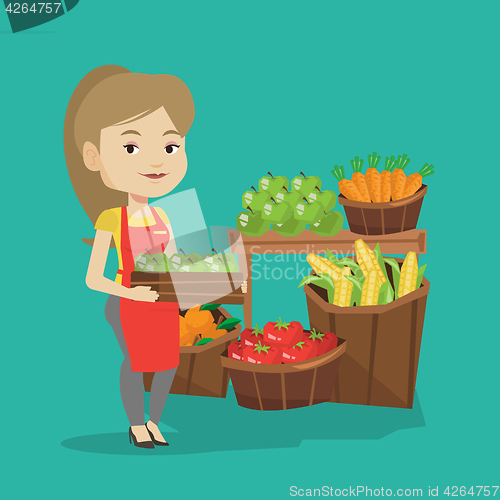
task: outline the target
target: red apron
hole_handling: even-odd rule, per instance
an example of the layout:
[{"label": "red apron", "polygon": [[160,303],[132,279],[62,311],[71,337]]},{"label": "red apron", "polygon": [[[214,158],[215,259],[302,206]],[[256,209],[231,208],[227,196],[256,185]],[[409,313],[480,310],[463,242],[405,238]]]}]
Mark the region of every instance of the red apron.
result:
[{"label": "red apron", "polygon": [[[131,363],[131,369],[135,372],[153,372],[169,370],[179,365],[179,310],[178,303],[133,301],[125,298],[120,298],[120,319]],[[134,242],[130,237],[127,210],[126,206],[121,208],[121,249],[123,266],[122,277],[122,284],[130,289],[131,283],[131,272],[135,270],[134,257],[132,249],[142,251],[146,249],[141,243]],[[139,230],[144,233],[149,232],[148,236],[151,243],[147,249],[152,253],[163,251],[169,239],[168,229],[155,210],[151,208],[155,221],[152,233],[150,227],[132,228],[134,231]],[[158,238],[157,234],[163,235]]]}]

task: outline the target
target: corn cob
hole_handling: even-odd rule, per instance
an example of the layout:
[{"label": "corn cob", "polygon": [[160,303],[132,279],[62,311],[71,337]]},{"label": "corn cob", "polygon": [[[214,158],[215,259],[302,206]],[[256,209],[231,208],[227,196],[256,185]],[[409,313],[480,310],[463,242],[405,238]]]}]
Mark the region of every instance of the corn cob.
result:
[{"label": "corn cob", "polygon": [[386,279],[384,274],[376,258],[374,253],[362,239],[355,240],[355,250],[358,263],[362,270],[365,277],[366,278],[371,270],[375,269],[378,275],[380,284],[385,283]]},{"label": "corn cob", "polygon": [[334,281],[338,280],[342,277],[342,273],[341,269],[326,258],[315,254],[310,253],[307,257],[308,262],[316,273],[319,274],[325,273],[330,275],[334,280]]},{"label": "corn cob", "polygon": [[351,296],[352,295],[353,283],[344,277],[351,274],[351,270],[348,266],[342,267],[342,278],[335,282],[335,288],[333,304],[342,307],[346,307],[350,306]]},{"label": "corn cob", "polygon": [[416,254],[415,252],[409,252],[406,256],[403,264],[401,270],[398,293],[400,298],[409,293],[413,292],[416,288],[417,277],[418,271],[418,264]]},{"label": "corn cob", "polygon": [[378,273],[375,269],[371,269],[368,274],[363,284],[361,297],[360,306],[364,306],[377,305],[379,296],[380,286],[380,282]]}]

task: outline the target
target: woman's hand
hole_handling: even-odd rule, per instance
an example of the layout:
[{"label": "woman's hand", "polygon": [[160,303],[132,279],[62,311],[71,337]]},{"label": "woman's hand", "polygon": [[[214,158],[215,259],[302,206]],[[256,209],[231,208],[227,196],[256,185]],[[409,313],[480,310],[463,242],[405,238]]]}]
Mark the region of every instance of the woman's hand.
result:
[{"label": "woman's hand", "polygon": [[128,298],[135,301],[155,302],[159,298],[159,294],[156,291],[152,290],[150,286],[137,286],[129,289]]}]

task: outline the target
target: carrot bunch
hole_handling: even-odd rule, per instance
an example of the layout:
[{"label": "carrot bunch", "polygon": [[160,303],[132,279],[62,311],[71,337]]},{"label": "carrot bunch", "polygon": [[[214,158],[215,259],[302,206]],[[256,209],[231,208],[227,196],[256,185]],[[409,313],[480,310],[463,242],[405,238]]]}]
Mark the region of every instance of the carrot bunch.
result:
[{"label": "carrot bunch", "polygon": [[338,181],[340,193],[348,199],[355,201],[379,203],[399,200],[415,194],[421,187],[423,178],[434,174],[433,166],[426,163],[419,171],[407,177],[404,171],[411,161],[406,154],[395,159],[394,156],[386,157],[384,169],[381,173],[376,169],[381,159],[375,151],[372,155],[368,155],[368,168],[366,174],[362,174],[363,160],[356,156],[351,162],[353,172],[351,180],[345,178],[344,166],[335,165],[332,173]]}]

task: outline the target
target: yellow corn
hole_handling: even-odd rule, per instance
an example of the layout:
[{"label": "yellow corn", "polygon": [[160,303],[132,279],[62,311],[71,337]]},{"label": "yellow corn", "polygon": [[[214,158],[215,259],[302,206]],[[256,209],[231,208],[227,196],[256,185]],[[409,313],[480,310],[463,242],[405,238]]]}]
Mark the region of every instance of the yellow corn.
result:
[{"label": "yellow corn", "polygon": [[384,274],[376,258],[374,253],[362,239],[355,240],[355,250],[358,263],[362,270],[366,279],[371,270],[374,269],[376,270],[379,278],[380,284],[385,283],[386,279]]},{"label": "yellow corn", "polygon": [[409,252],[406,256],[401,270],[398,293],[400,297],[412,292],[416,289],[416,284],[418,272],[418,264],[417,257],[415,252]]},{"label": "yellow corn", "polygon": [[335,282],[335,290],[333,304],[342,307],[346,307],[350,306],[351,296],[352,295],[353,283],[344,277],[351,274],[351,270],[348,266],[342,267],[342,277]]},{"label": "yellow corn", "polygon": [[362,290],[360,305],[363,306],[378,305],[379,291],[381,286],[378,273],[375,269],[371,269],[366,277],[363,285]]},{"label": "yellow corn", "polygon": [[341,269],[326,258],[315,254],[310,253],[307,257],[308,262],[316,273],[319,274],[325,273],[330,275],[335,281],[342,277],[342,273]]}]

